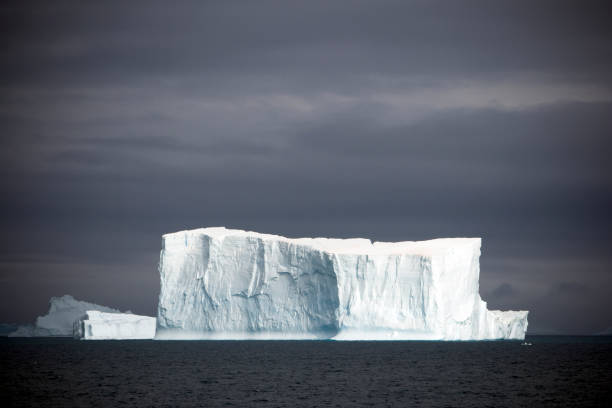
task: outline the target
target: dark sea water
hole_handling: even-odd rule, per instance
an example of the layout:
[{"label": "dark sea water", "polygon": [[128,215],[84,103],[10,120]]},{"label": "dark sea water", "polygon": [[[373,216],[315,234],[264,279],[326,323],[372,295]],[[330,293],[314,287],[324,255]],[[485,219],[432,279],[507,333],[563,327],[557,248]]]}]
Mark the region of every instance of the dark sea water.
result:
[{"label": "dark sea water", "polygon": [[345,342],[323,341],[78,341],[70,339],[0,339],[0,406],[84,407],[93,406],[209,407],[220,406],[303,407],[328,406],[431,406],[448,407],[463,406],[486,407],[591,406],[612,407],[612,337],[549,337],[531,336],[526,340],[533,344],[526,347],[515,341],[487,342]]}]

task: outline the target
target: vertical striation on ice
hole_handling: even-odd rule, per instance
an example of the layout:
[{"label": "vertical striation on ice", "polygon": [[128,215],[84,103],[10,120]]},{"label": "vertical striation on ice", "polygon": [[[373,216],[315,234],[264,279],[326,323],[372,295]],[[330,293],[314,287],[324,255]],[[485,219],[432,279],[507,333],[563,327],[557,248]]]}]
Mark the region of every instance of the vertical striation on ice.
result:
[{"label": "vertical striation on ice", "polygon": [[73,337],[78,339],[91,340],[108,340],[113,339],[117,340],[138,339],[154,339],[156,330],[156,318],[126,313],[108,313],[93,310],[87,312],[73,323]]},{"label": "vertical striation on ice", "polygon": [[167,333],[174,332],[177,337],[258,338],[317,337],[345,340],[376,339],[442,339],[446,340],[523,339],[527,328],[527,311],[489,311],[479,295],[479,276],[480,238],[454,238],[415,242],[372,242],[366,239],[289,238],[217,227],[167,234],[163,236],[159,267],[161,284],[158,312],[158,325]]}]

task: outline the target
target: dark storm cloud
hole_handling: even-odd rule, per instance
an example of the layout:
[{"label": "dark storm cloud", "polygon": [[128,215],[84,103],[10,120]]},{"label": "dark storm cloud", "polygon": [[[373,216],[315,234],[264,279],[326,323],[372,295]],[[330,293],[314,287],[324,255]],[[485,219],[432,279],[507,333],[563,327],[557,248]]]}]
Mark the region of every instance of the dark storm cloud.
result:
[{"label": "dark storm cloud", "polygon": [[572,2],[468,2],[454,3],[430,1],[379,3],[374,10],[369,2],[310,2],[284,7],[281,2],[194,2],[188,6],[169,9],[163,2],[105,4],[41,3],[35,9],[15,6],[4,6],[6,52],[15,57],[5,64],[5,69],[19,77],[30,79],[48,75],[71,79],[90,75],[104,67],[105,77],[112,80],[145,74],[188,73],[257,74],[297,73],[325,80],[319,71],[347,74],[364,73],[428,74],[476,76],[515,71],[544,69],[551,73],[588,76],[605,75],[611,56],[606,55],[609,11],[604,2],[587,2],[579,7]]},{"label": "dark storm cloud", "polygon": [[584,284],[576,282],[561,282],[556,284],[555,284],[551,290],[551,294],[558,294],[579,295],[583,295],[591,291],[588,286]]},{"label": "dark storm cloud", "polygon": [[490,297],[497,298],[502,298],[507,297],[516,296],[516,291],[513,286],[507,283],[503,283],[496,288],[491,292]]},{"label": "dark storm cloud", "polygon": [[[66,293],[124,309],[153,315],[157,292],[156,261],[161,233],[208,225],[223,225],[289,235],[364,236],[379,240],[425,239],[440,236],[483,236],[481,290],[492,307],[531,309],[530,330],[593,333],[611,326],[609,245],[612,241],[610,139],[612,132],[612,46],[606,2],[424,2],[307,2],[289,7],[278,2],[194,2],[175,7],[149,2],[89,4],[63,2],[2,5],[0,9],[0,121],[2,125],[0,222],[4,233],[0,239],[1,321],[27,320],[44,311],[48,296]],[[573,293],[575,309],[569,311],[563,302],[573,288],[594,288]]]}]

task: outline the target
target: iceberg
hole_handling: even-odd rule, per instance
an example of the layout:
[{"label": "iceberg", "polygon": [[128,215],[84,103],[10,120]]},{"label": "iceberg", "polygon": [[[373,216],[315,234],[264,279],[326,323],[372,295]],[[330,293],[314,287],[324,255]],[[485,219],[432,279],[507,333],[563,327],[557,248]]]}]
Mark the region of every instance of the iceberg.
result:
[{"label": "iceberg", "polygon": [[92,310],[111,313],[120,313],[120,311],[115,309],[83,301],[80,301],[69,295],[65,295],[61,297],[53,297],[49,300],[50,306],[49,311],[47,315],[38,317],[34,325],[23,325],[18,327],[17,330],[9,334],[9,337],[37,337],[56,336],[73,337],[73,323],[87,311]]},{"label": "iceberg", "polygon": [[18,325],[9,323],[0,323],[0,337],[5,337],[16,331],[19,327]]},{"label": "iceberg", "polygon": [[102,312],[95,310],[90,310],[74,322],[73,327],[73,335],[75,339],[94,340],[105,340],[114,339],[118,340],[135,339],[154,339],[156,330],[156,318],[125,313],[112,313]]},{"label": "iceberg", "polygon": [[159,267],[161,286],[158,309],[158,338],[214,338],[237,339],[328,338],[338,340],[453,340],[524,339],[527,328],[527,311],[489,311],[479,294],[479,263],[481,238],[448,238],[425,241],[373,242],[367,239],[287,238],[281,236],[214,227],[163,234]]}]

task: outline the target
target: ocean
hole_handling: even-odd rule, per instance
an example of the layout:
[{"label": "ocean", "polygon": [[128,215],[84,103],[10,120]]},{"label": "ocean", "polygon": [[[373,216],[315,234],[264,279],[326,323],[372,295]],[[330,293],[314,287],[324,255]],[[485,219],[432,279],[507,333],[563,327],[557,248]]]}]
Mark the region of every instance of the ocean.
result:
[{"label": "ocean", "polygon": [[0,395],[2,406],[45,407],[247,407],[401,407],[414,406],[437,407],[489,407],[612,406],[612,337],[527,336],[528,346],[519,341],[441,342],[232,341],[82,341],[58,338],[0,338]]}]

